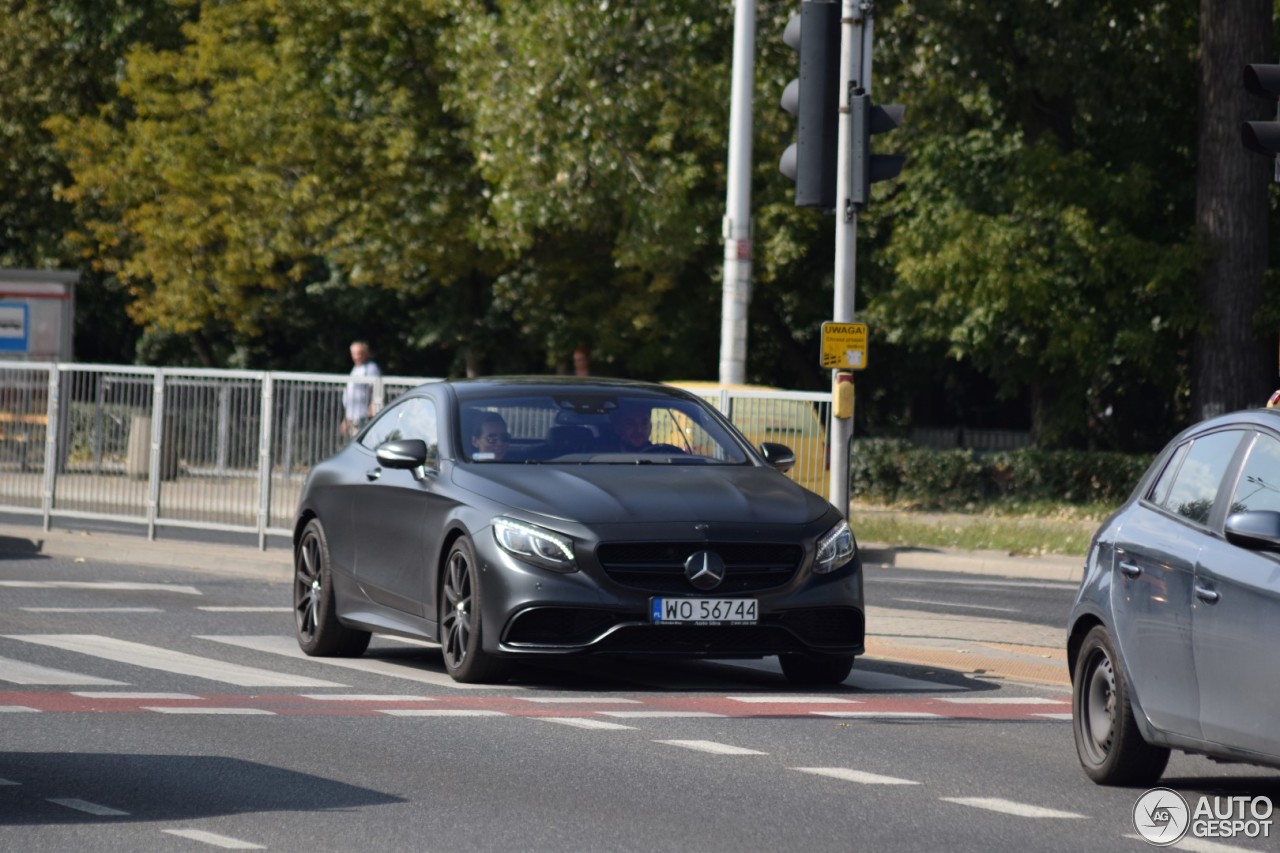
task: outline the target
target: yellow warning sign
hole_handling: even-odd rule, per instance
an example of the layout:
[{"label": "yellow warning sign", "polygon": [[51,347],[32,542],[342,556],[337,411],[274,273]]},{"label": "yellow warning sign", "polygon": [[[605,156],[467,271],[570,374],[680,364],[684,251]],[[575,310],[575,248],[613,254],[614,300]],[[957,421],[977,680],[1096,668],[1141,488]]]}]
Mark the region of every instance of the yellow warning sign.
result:
[{"label": "yellow warning sign", "polygon": [[847,369],[858,370],[867,368],[867,342],[868,332],[867,325],[862,323],[846,323],[824,322],[822,326],[821,367],[827,369]]}]

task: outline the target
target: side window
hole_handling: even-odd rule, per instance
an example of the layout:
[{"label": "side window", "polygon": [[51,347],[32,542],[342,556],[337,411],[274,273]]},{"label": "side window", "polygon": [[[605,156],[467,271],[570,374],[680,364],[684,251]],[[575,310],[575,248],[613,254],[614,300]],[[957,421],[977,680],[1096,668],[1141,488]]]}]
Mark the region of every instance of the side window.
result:
[{"label": "side window", "polygon": [[1210,434],[1197,439],[1192,443],[1176,473],[1167,497],[1160,503],[1167,509],[1198,524],[1206,524],[1223,478],[1244,433],[1237,430]]},{"label": "side window", "polygon": [[1161,506],[1165,505],[1177,474],[1190,446],[1190,441],[1179,446],[1171,456],[1168,462],[1148,495],[1149,499]]},{"label": "side window", "polygon": [[388,441],[404,439],[422,439],[427,445],[427,465],[437,465],[439,456],[437,417],[434,403],[428,399],[416,397],[401,401],[385,411],[361,439],[361,444],[371,450]]},{"label": "side window", "polygon": [[1250,451],[1231,502],[1231,512],[1259,510],[1280,511],[1280,441],[1267,434],[1261,434]]}]

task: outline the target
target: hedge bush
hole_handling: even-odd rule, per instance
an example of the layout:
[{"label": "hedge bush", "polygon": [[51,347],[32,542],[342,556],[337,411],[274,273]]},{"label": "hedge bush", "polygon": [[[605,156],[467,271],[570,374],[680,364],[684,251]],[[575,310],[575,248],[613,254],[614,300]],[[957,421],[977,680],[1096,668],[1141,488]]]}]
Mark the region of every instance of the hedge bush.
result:
[{"label": "hedge bush", "polygon": [[1067,451],[1046,451],[1027,448],[1013,451],[985,452],[918,448],[901,439],[868,439],[855,441],[851,461],[851,494],[856,498],[892,503],[911,503],[925,508],[952,509],[970,507],[978,503],[1047,501],[1077,504],[1120,503],[1128,496],[1152,460],[1152,455],[1132,455],[1109,452]]}]

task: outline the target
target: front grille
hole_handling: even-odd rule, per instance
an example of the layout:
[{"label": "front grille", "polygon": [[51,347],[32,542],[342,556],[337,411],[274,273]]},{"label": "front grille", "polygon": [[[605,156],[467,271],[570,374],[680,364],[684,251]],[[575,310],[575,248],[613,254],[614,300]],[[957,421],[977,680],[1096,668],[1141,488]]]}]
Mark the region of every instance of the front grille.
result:
[{"label": "front grille", "polygon": [[692,588],[685,576],[685,562],[691,554],[705,549],[717,553],[726,563],[726,575],[721,584],[707,594],[740,594],[760,591],[782,586],[792,579],[804,557],[801,545],[786,543],[730,542],[637,542],[633,543],[604,543],[597,548],[597,558],[610,580],[629,588],[650,593],[688,593]]}]

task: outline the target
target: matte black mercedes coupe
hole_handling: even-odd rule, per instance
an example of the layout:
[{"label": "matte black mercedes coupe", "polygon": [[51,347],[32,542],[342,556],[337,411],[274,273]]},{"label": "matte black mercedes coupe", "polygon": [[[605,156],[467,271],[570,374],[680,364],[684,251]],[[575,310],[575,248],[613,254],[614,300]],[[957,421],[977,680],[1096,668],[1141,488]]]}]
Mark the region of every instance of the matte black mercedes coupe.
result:
[{"label": "matte black mercedes coupe", "polygon": [[754,449],[726,419],[696,396],[667,386],[593,378],[497,378],[425,384],[394,400],[344,449],[312,470],[301,498],[295,529],[294,608],[298,643],[308,655],[359,656],[375,632],[439,642],[448,674],[462,683],[500,680],[512,657],[577,653],[667,654],[721,658],[779,657],[785,677],[796,683],[839,683],[864,647],[863,579],[854,535],[833,505],[783,476],[795,457],[784,445],[768,443]]}]

